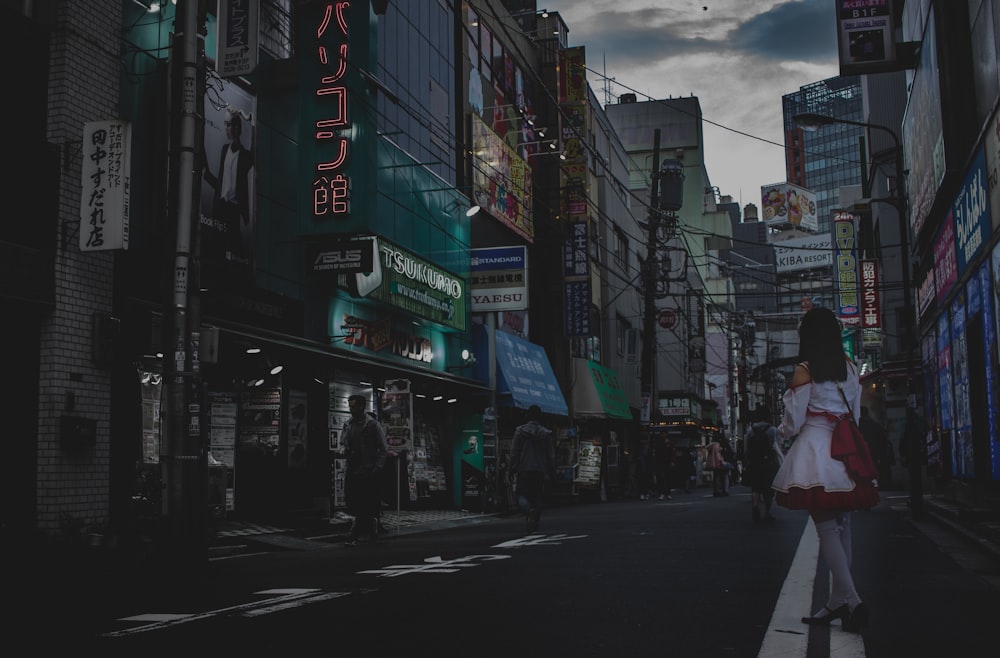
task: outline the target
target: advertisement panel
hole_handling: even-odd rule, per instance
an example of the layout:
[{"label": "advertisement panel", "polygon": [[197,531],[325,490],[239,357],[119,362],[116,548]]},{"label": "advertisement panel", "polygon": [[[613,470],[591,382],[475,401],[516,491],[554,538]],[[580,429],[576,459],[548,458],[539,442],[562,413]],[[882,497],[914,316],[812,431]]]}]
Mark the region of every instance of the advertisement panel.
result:
[{"label": "advertisement panel", "polygon": [[253,238],[256,226],[256,157],[255,140],[256,118],[255,97],[233,82],[221,79],[212,94],[206,94],[205,105],[204,138],[205,158],[200,200],[201,254],[203,259],[218,263],[229,263],[246,271],[252,262]]},{"label": "advertisement panel", "polygon": [[858,75],[895,70],[896,54],[894,36],[892,26],[892,0],[836,0],[838,11],[838,39],[840,70],[840,76]]},{"label": "advertisement panel", "polygon": [[258,60],[259,0],[218,0],[217,27],[216,70],[221,77],[226,78],[250,74],[255,69]]},{"label": "advertisement panel", "polygon": [[502,138],[497,135],[479,118],[472,117],[473,150],[474,154],[472,176],[475,202],[484,211],[511,229],[530,243],[535,239],[531,211],[532,187],[532,173],[527,161],[520,157]]},{"label": "advertisement panel", "polygon": [[776,261],[776,271],[780,273],[830,266],[833,261],[833,253],[831,237],[828,233],[814,236],[808,236],[781,241],[773,244]]},{"label": "advertisement panel", "polygon": [[472,312],[527,310],[528,297],[527,292],[527,252],[525,246],[504,246],[472,249],[470,253],[470,273],[469,290]]},{"label": "advertisement panel", "polygon": [[862,321],[861,326],[866,329],[878,329],[882,328],[880,302],[880,282],[878,261],[874,259],[861,259]]},{"label": "advertisement panel", "polygon": [[1000,228],[1000,184],[996,184],[1000,179],[1000,111],[994,113],[993,118],[989,123],[985,133],[984,162],[988,181],[992,181],[989,187],[989,193],[991,225],[994,229]]},{"label": "advertisement panel", "polygon": [[87,122],[84,126],[81,148],[82,153],[79,246],[81,251],[128,250],[129,238],[131,176],[131,123],[120,120],[103,121]]},{"label": "advertisement panel", "polygon": [[833,224],[834,243],[835,275],[837,286],[836,305],[841,322],[846,326],[858,326],[861,322],[860,296],[858,285],[857,230],[857,216],[848,212],[840,211],[835,213]]},{"label": "advertisement panel", "polygon": [[770,226],[781,228],[793,227],[811,231],[817,231],[818,223],[816,200],[816,194],[806,189],[787,182],[782,182],[761,186],[761,209],[763,220]]},{"label": "advertisement panel", "polygon": [[372,275],[378,274],[378,280],[371,282],[368,298],[378,300],[417,315],[428,320],[462,331],[467,328],[467,305],[466,283],[463,279],[382,238],[378,239],[380,267]]},{"label": "advertisement panel", "polygon": [[939,304],[955,284],[958,278],[957,261],[955,246],[954,214],[950,211],[939,229],[933,245],[936,296],[936,300]]},{"label": "advertisement panel", "polygon": [[984,151],[981,147],[976,153],[952,205],[952,212],[954,217],[958,275],[961,277],[990,238],[990,210],[987,192],[988,185],[986,175]]},{"label": "advertisement panel", "polygon": [[929,8],[929,16],[920,50],[919,63],[915,71],[903,120],[901,140],[904,156],[904,170],[908,172],[906,184],[910,203],[910,222],[913,235],[918,236],[926,220],[945,172],[945,152],[943,140],[941,102],[939,85],[934,8]]}]

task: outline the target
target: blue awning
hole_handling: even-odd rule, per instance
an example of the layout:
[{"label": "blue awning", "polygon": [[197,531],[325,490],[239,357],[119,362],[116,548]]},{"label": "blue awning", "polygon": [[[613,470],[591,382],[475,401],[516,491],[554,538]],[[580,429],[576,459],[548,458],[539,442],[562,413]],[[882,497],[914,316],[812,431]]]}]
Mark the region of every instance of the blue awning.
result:
[{"label": "blue awning", "polygon": [[[532,405],[538,405],[544,413],[568,417],[568,407],[544,349],[540,346],[503,331],[495,331],[496,355],[496,388],[499,405],[526,409]],[[484,354],[487,328],[477,325],[474,329],[474,341],[476,350]],[[477,373],[480,377],[486,373]]]}]

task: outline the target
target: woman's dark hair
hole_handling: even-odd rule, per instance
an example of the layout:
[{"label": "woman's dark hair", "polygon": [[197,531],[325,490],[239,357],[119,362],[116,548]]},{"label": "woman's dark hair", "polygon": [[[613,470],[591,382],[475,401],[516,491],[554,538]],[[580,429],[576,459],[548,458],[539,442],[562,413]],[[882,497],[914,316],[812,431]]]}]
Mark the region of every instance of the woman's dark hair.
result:
[{"label": "woman's dark hair", "polygon": [[817,307],[809,311],[802,317],[799,327],[799,359],[808,362],[812,380],[817,382],[832,381],[844,381],[847,377],[847,361],[841,341],[841,325],[836,315],[829,308]]}]

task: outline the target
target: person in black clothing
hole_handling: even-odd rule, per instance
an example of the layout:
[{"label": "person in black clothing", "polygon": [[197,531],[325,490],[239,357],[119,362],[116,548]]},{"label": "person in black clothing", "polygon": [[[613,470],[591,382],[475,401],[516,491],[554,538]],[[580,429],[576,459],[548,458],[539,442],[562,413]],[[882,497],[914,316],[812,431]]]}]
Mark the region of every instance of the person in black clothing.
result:
[{"label": "person in black clothing", "polygon": [[[771,509],[774,498],[772,482],[783,458],[778,442],[778,432],[768,419],[767,408],[759,407],[750,415],[753,421],[744,440],[744,448],[748,467],[747,478],[751,487],[752,519],[756,524],[763,518],[769,521],[774,520]],[[761,502],[764,506],[763,517],[761,511]]]},{"label": "person in black clothing", "polygon": [[516,496],[519,508],[526,514],[526,527],[528,533],[534,533],[538,528],[544,491],[545,479],[555,477],[555,450],[551,430],[541,424],[541,408],[537,405],[531,405],[527,411],[527,422],[517,427],[514,434],[511,452],[510,467],[511,472],[516,478]]},{"label": "person in black clothing", "polygon": [[880,487],[884,488],[888,487],[891,480],[889,453],[887,436],[884,427],[871,416],[868,406],[862,406],[860,410],[859,428],[868,445],[879,472],[878,480]]},{"label": "person in black clothing", "polygon": [[345,483],[345,491],[349,511],[355,517],[346,546],[355,546],[363,529],[369,532],[373,543],[378,539],[378,520],[381,505],[380,476],[387,457],[387,443],[381,424],[366,412],[366,398],[361,395],[352,395],[347,399],[352,418],[344,424],[343,431],[347,448],[347,465]]},{"label": "person in black clothing", "polygon": [[653,460],[657,492],[660,500],[671,500],[671,482],[674,458],[674,449],[670,438],[665,434],[661,434],[653,441]]}]

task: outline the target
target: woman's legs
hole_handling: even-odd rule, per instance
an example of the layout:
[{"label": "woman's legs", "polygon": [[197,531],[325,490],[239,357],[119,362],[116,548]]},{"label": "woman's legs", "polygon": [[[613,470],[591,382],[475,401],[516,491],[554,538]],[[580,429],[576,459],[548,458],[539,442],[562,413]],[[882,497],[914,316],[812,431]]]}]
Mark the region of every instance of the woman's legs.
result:
[{"label": "woman's legs", "polygon": [[[846,603],[851,611],[862,601],[858,594],[850,570],[852,552],[850,548],[850,523],[848,514],[825,511],[810,511],[817,530],[821,551],[832,576],[831,590],[826,607],[833,611]],[[847,518],[843,527],[837,522],[841,518]],[[843,545],[846,538],[847,548]],[[847,528],[843,533],[841,527]]]}]

